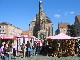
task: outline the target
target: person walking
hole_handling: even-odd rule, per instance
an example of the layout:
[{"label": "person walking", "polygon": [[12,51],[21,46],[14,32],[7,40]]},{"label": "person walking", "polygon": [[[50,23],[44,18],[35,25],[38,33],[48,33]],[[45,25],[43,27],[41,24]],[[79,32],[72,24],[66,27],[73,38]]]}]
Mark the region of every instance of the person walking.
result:
[{"label": "person walking", "polygon": [[28,57],[30,57],[31,47],[30,48],[30,43],[31,42],[27,41],[27,45]]},{"label": "person walking", "polygon": [[33,46],[34,56],[36,55],[36,43],[35,41]]},{"label": "person walking", "polygon": [[15,60],[16,58],[16,47],[14,43],[13,50],[13,54]]},{"label": "person walking", "polygon": [[24,44],[23,42],[21,48],[23,55],[24,58]]},{"label": "person walking", "polygon": [[42,51],[43,43],[41,39],[40,42],[40,50],[39,54],[42,55]]},{"label": "person walking", "polygon": [[31,39],[30,42],[30,55],[33,55],[33,44]]},{"label": "person walking", "polygon": [[37,42],[37,54],[40,54],[40,42]]},{"label": "person walking", "polygon": [[4,44],[3,53],[4,54],[4,58],[1,60],[8,60],[8,47],[7,49],[6,44]]}]

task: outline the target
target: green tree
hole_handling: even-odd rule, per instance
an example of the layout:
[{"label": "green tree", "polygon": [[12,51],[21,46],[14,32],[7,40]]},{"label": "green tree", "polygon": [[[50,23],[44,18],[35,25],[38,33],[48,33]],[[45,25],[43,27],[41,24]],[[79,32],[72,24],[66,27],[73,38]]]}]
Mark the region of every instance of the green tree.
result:
[{"label": "green tree", "polygon": [[74,29],[74,25],[70,25],[69,29],[70,27],[70,36],[74,37],[75,35]]}]

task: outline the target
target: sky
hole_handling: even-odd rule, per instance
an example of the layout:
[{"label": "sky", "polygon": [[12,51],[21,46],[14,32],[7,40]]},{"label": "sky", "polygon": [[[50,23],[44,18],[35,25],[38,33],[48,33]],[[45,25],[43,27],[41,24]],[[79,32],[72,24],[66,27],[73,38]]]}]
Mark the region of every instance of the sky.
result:
[{"label": "sky", "polygon": [[[33,18],[35,17],[39,10],[39,1],[41,0],[0,0],[0,23],[3,22],[7,22],[14,25],[15,26],[21,28],[23,30],[29,30],[29,25]],[[80,0],[42,0],[43,9],[47,16],[49,17],[53,24],[53,27],[54,33],[55,31],[58,27],[58,23],[62,22],[66,22],[70,24],[74,24],[75,18],[75,16],[80,14]]]}]

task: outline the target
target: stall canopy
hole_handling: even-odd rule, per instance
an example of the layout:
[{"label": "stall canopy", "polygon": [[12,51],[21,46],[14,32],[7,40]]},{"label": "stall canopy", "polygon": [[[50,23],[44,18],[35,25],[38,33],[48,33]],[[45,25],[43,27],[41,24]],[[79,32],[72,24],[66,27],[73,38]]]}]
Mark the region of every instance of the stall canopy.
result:
[{"label": "stall canopy", "polygon": [[2,39],[15,39],[14,36],[3,36]]},{"label": "stall canopy", "polygon": [[24,38],[30,38],[30,36],[28,35],[18,35],[10,36],[4,35],[0,35],[0,39],[10,39],[14,40],[19,37],[22,38],[26,37]]},{"label": "stall canopy", "polygon": [[0,38],[1,40],[1,36]]},{"label": "stall canopy", "polygon": [[50,35],[50,39],[74,39],[74,37],[71,37],[63,33],[61,33],[59,34],[51,37]]},{"label": "stall canopy", "polygon": [[46,39],[51,39],[55,37],[53,36],[50,36],[46,37]]},{"label": "stall canopy", "polygon": [[16,39],[17,37],[24,38],[25,37],[26,38],[30,38],[30,35],[15,35]]}]

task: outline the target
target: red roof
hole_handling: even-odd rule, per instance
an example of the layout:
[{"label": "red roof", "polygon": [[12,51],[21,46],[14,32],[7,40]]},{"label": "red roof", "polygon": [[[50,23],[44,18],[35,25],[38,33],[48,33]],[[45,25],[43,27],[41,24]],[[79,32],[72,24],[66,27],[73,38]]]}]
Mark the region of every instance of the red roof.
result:
[{"label": "red roof", "polygon": [[58,27],[61,28],[69,28],[67,27],[71,24],[67,23],[64,23],[62,22],[58,24]]},{"label": "red roof", "polygon": [[24,30],[26,31],[22,31],[22,35],[29,35],[29,30]]}]

